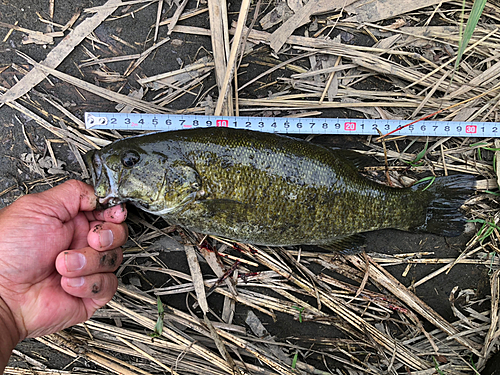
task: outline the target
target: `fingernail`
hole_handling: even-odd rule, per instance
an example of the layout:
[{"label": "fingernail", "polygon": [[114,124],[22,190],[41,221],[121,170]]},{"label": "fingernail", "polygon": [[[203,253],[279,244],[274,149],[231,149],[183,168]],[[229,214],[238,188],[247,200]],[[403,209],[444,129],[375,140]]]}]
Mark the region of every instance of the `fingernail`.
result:
[{"label": "fingernail", "polygon": [[100,230],[99,233],[99,239],[101,247],[106,247],[110,246],[113,242],[113,237],[114,239],[113,232],[110,230]]},{"label": "fingernail", "polygon": [[84,283],[84,278],[82,277],[78,277],[76,278],[68,278],[67,281],[67,285],[70,287],[81,287]]},{"label": "fingernail", "polygon": [[86,265],[86,258],[84,254],[77,252],[69,252],[65,254],[65,260],[66,268],[68,272],[72,272],[80,270]]}]

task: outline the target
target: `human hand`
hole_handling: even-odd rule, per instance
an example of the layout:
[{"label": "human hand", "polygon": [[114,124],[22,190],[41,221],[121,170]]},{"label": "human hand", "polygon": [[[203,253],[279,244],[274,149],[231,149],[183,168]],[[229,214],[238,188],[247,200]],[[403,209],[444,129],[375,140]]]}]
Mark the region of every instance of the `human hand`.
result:
[{"label": "human hand", "polygon": [[[10,331],[17,329],[17,340],[49,334],[89,319],[97,309],[103,306],[112,298],[117,288],[117,279],[113,272],[117,269],[123,258],[122,251],[119,247],[125,243],[128,235],[127,228],[123,222],[127,216],[124,206],[117,206],[101,211],[96,210],[96,198],[92,187],[80,181],[72,180],[41,193],[26,195],[0,211],[0,318]],[[13,321],[7,324],[5,320]]]}]

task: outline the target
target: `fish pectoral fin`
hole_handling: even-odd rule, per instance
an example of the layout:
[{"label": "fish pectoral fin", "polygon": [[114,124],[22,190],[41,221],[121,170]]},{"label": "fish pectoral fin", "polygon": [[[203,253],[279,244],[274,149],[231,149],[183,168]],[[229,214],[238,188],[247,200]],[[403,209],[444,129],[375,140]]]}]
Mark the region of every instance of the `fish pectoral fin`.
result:
[{"label": "fish pectoral fin", "polygon": [[208,217],[219,216],[232,217],[232,220],[241,220],[242,221],[247,219],[247,214],[250,210],[254,209],[252,205],[244,203],[239,201],[227,199],[206,199],[204,200],[199,200],[194,202],[198,209],[203,215]]},{"label": "fish pectoral fin", "polygon": [[340,238],[328,244],[319,245],[320,248],[327,250],[341,253],[346,255],[350,255],[360,253],[364,251],[363,246],[365,242],[365,236],[362,234],[355,234],[349,236]]}]

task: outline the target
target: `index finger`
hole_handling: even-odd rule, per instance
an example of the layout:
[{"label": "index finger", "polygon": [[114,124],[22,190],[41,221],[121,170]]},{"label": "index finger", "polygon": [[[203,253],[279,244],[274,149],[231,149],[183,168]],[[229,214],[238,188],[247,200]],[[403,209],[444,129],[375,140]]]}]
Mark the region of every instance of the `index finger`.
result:
[{"label": "index finger", "polygon": [[85,212],[86,216],[89,221],[105,221],[115,223],[120,223],[126,220],[127,215],[127,211],[124,203],[119,205],[113,206],[103,210],[95,210],[91,212]]}]

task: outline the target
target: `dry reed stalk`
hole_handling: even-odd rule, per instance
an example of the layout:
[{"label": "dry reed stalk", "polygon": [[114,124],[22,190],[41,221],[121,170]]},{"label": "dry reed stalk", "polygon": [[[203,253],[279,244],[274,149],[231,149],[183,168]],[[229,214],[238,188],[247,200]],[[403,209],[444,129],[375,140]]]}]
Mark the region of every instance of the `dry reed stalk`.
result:
[{"label": "dry reed stalk", "polygon": [[60,32],[52,33],[54,32],[43,33],[38,31],[34,31],[14,25],[10,25],[0,21],[0,27],[18,31],[28,34],[28,39],[22,42],[25,44],[31,42],[39,44],[54,44],[54,37],[63,37],[64,33]]},{"label": "dry reed stalk", "polygon": [[[221,90],[223,85],[225,73],[227,69],[227,63],[229,56],[229,39],[227,29],[223,27],[228,24],[226,10],[227,5],[225,0],[220,1],[212,0],[208,0],[208,4],[210,23],[210,32],[215,65],[216,80],[219,90],[219,95],[221,95]],[[232,99],[231,88],[228,88],[228,99],[221,112],[222,115],[233,115]]]},{"label": "dry reed stalk", "polygon": [[[322,291],[319,292],[322,303],[334,312],[339,315],[348,323],[358,330],[367,335],[390,353],[395,353],[397,359],[414,369],[418,369],[422,370],[428,367],[429,365],[405,347],[396,342],[391,339],[353,312],[345,302],[333,297],[328,293]],[[307,281],[298,277],[289,271],[287,267],[283,268],[269,258],[265,252],[259,249],[253,256],[260,262],[289,280],[312,295],[316,295],[314,287]]]},{"label": "dry reed stalk", "polygon": [[421,103],[413,112],[410,116],[409,119],[414,118],[425,106],[428,101],[431,100],[439,86],[443,85],[444,82],[448,77],[451,72],[449,71],[444,73],[440,79],[433,85],[424,99]]},{"label": "dry reed stalk", "polygon": [[[261,353],[258,349],[244,340],[240,339],[224,330],[216,329],[216,334],[227,339],[238,346],[253,354],[271,367],[276,367],[281,370],[284,370],[283,366],[276,363],[268,357],[265,353]],[[199,320],[195,320],[190,316],[175,309],[175,315],[169,315],[169,319],[176,319],[180,318],[179,322],[184,325],[188,324],[186,319],[190,321],[194,324],[200,324]],[[196,326],[190,325],[191,328],[196,329]],[[288,373],[287,371],[279,373]],[[239,363],[238,366],[242,366]]]},{"label": "dry reed stalk", "polygon": [[[173,341],[180,345],[184,345],[185,350],[191,351],[199,356],[208,360],[216,366],[230,374],[232,374],[232,368],[228,366],[224,360],[197,343],[188,339],[167,327],[164,327],[161,336]],[[155,322],[124,306],[114,301],[109,301],[108,306],[118,311],[143,326],[151,330],[154,330]]]},{"label": "dry reed stalk", "polygon": [[[393,293],[397,297],[419,314],[435,326],[441,329],[450,336],[458,334],[458,330],[445,320],[426,304],[412,293],[408,291],[405,287],[384,269],[372,262],[369,263],[370,274],[375,280]],[[477,345],[469,340],[460,337],[454,336],[456,341],[463,345],[476,355],[481,356],[476,347]],[[360,258],[356,256],[348,256],[349,260],[360,269],[364,269],[366,266],[365,262]]]},{"label": "dry reed stalk", "polygon": [[187,4],[187,0],[185,0],[179,4],[174,14],[170,20],[168,27],[168,31],[167,35],[169,35],[172,33],[173,29],[177,23],[181,16],[183,11]]},{"label": "dry reed stalk", "polygon": [[380,266],[385,266],[401,264],[425,264],[429,265],[440,264],[447,264],[451,263],[460,264],[469,264],[491,266],[500,266],[500,259],[483,260],[481,259],[462,259],[458,261],[453,258],[425,258],[399,259],[395,257],[390,258],[382,257],[378,257],[373,254],[370,254],[371,259],[376,263],[382,265]]},{"label": "dry reed stalk", "polygon": [[55,370],[54,369],[46,370],[34,368],[28,369],[16,368],[7,366],[4,371],[4,375],[84,375],[88,372],[73,371]]},{"label": "dry reed stalk", "polygon": [[[75,116],[69,111],[61,105],[45,96],[42,96],[45,101],[53,106],[74,122],[80,128],[85,130],[85,126],[84,122],[77,117]],[[85,136],[83,135],[81,136],[86,138],[88,143],[89,143],[95,148],[97,149],[100,148],[89,139]]]},{"label": "dry reed stalk", "polygon": [[260,74],[256,77],[242,85],[238,88],[238,92],[242,90],[251,84],[263,77],[270,74],[275,71],[289,65],[290,64],[301,59],[306,58],[312,56],[317,53],[315,52],[309,52],[302,55],[296,56],[276,65],[263,73]]},{"label": "dry reed stalk", "polygon": [[75,358],[81,356],[108,370],[117,374],[132,375],[142,374],[143,375],[150,375],[150,374],[130,364],[115,358],[111,359],[108,355],[100,351],[89,349],[83,341],[77,340],[70,335],[63,332],[49,335],[36,339],[39,341],[65,354]]},{"label": "dry reed stalk", "polygon": [[156,81],[162,80],[166,78],[174,77],[174,76],[189,72],[202,70],[204,69],[213,67],[215,62],[207,61],[197,63],[191,64],[183,68],[177,70],[159,74],[154,76],[149,77],[140,79],[137,82],[142,85],[144,85]]},{"label": "dry reed stalk", "polygon": [[89,61],[79,64],[78,67],[81,68],[99,64],[104,64],[116,62],[126,61],[131,60],[135,60],[141,57],[141,54],[131,54],[133,55],[118,56],[105,58],[97,59],[92,59]]},{"label": "dry reed stalk", "polygon": [[[176,87],[167,83],[167,84],[162,81],[157,82],[160,86],[164,85],[175,90],[170,94],[162,98],[156,100],[160,106],[166,106],[178,98],[186,94],[190,94],[196,97],[200,95],[188,90],[197,86],[201,85],[203,81],[211,75],[210,71],[209,72],[192,80],[181,87]],[[184,113],[183,110],[179,110],[178,113]],[[206,68],[206,70],[212,70],[211,68]],[[199,73],[204,70],[199,70],[197,73]]]},{"label": "dry reed stalk", "polygon": [[[197,8],[186,11],[186,12],[181,14],[178,20],[179,21],[188,19],[202,14],[208,11],[208,8],[201,7],[197,7]],[[173,18],[169,18],[159,23],[159,26],[169,25],[173,20]]]},{"label": "dry reed stalk", "polygon": [[124,75],[126,77],[130,75],[151,53],[158,48],[169,41],[171,40],[168,37],[163,39],[160,42],[156,43],[152,46],[140,54],[136,61],[128,67]]},{"label": "dry reed stalk", "polygon": [[186,253],[186,256],[188,263],[194,287],[197,297],[198,302],[205,316],[209,310],[208,307],[208,303],[206,297],[205,288],[200,266],[198,262],[194,246],[188,245],[184,245],[184,249]]},{"label": "dry reed stalk", "polygon": [[[278,311],[292,315],[298,318],[298,312],[296,308],[296,303],[290,302],[266,295],[266,294],[259,293],[248,290],[240,290],[238,296],[233,297],[239,302],[250,305],[264,307],[273,311]],[[227,292],[223,290],[220,290],[221,293],[227,295]]]},{"label": "dry reed stalk", "polygon": [[[105,4],[108,8],[97,12],[94,16],[88,18],[81,23],[53,49],[49,53],[41,65],[51,68],[56,68],[73,49],[77,46],[96,28],[110,15],[116,10],[121,3],[121,0],[110,0]],[[10,102],[20,97],[28,92],[45,78],[44,72],[39,69],[34,69],[25,76],[15,85],[0,99],[2,103]]]},{"label": "dry reed stalk", "polygon": [[[50,74],[77,87],[81,88],[94,94],[115,102],[128,105],[146,112],[157,113],[169,113],[169,110],[163,107],[158,106],[154,104],[137,99],[121,94],[112,91],[89,83],[72,76],[40,64],[35,62],[28,58],[28,60],[41,71],[45,73]],[[23,57],[27,58],[25,55]]]},{"label": "dry reed stalk", "polygon": [[356,0],[319,0],[314,2],[305,4],[301,9],[285,22],[270,36],[269,40],[271,48],[277,53],[287,41],[292,33],[300,26],[309,22],[309,18],[312,14],[319,13],[329,12],[334,10],[343,8],[350,4],[354,3]]},{"label": "dry reed stalk", "polygon": [[214,114],[217,116],[221,115],[224,104],[230,88],[230,83],[233,78],[233,74],[237,76],[236,61],[240,52],[244,26],[245,26],[248,13],[250,6],[250,0],[242,0],[241,6],[238,19],[238,23],[236,29],[228,59],[227,65],[222,84],[219,91],[219,96]]},{"label": "dry reed stalk", "polygon": [[[421,78],[421,80],[423,80],[431,76],[437,72],[441,70],[447,66],[452,64],[456,59],[456,57],[452,58],[441,65]],[[477,46],[481,41],[481,40],[475,43],[474,43],[466,48],[464,53],[468,53],[469,52]],[[421,84],[421,81],[418,81],[414,82],[406,87],[408,88],[412,87],[412,86],[417,84]]]},{"label": "dry reed stalk", "polygon": [[[268,310],[268,309],[264,307],[268,307],[267,304],[263,304],[261,300],[257,298],[250,298],[240,291],[239,295],[234,295],[220,288],[215,289],[216,292],[234,300],[242,304],[252,308],[258,311],[271,317],[275,322],[277,318],[275,314],[272,310]],[[278,307],[281,305],[277,304],[278,308],[278,312],[283,310]]]},{"label": "dry reed stalk", "polygon": [[[113,8],[114,7],[110,4],[106,3],[104,4],[99,6],[88,8],[87,8],[83,11],[86,13],[95,13],[100,12],[104,10],[108,10]],[[121,1],[120,6],[124,7],[128,7],[132,5],[144,3],[151,3],[154,1],[148,0],[132,0],[128,1]]]},{"label": "dry reed stalk", "polygon": [[474,90],[478,90],[478,87],[485,88],[491,88],[491,83],[496,83],[495,79],[500,71],[500,62],[498,62],[489,68],[485,71],[475,77],[469,82],[463,85],[459,88],[448,95],[445,99],[452,99],[457,97],[462,96],[470,91]]},{"label": "dry reed stalk", "polygon": [[312,77],[322,74],[329,74],[345,70],[351,69],[357,67],[357,65],[355,64],[340,64],[332,67],[325,68],[307,72],[303,73],[293,74],[292,73],[291,78],[296,79],[300,79]]},{"label": "dry reed stalk", "polygon": [[[391,102],[387,101],[375,102],[355,102],[343,103],[345,102],[320,103],[319,101],[286,99],[286,100],[278,98],[268,98],[264,99],[240,99],[241,103],[249,107],[260,106],[269,103],[268,107],[273,106],[281,108],[313,109],[334,108],[350,107],[355,108],[384,107],[409,108],[417,107],[418,103],[413,100],[395,101]],[[320,95],[316,94],[311,96],[320,98]],[[306,95],[302,95],[303,98]]]},{"label": "dry reed stalk", "polygon": [[[212,288],[225,276],[225,272],[224,268],[222,264],[217,257],[217,253],[210,251],[203,247],[198,248],[205,259],[218,279],[213,285]],[[224,300],[222,316],[221,315],[222,320],[227,323],[231,323],[234,316],[235,310],[235,301],[227,296],[225,296]],[[233,296],[236,296],[238,293],[235,286],[235,281],[230,275],[224,279],[224,282]]]},{"label": "dry reed stalk", "polygon": [[83,144],[71,133],[62,129],[56,127],[51,124],[33,112],[23,106],[19,104],[15,101],[4,103],[10,107],[17,110],[30,118],[34,120],[40,125],[58,137],[65,140],[66,142],[75,144],[78,148],[86,152],[93,148],[87,145]]},{"label": "dry reed stalk", "polygon": [[94,320],[90,320],[84,323],[90,329],[96,332],[100,332],[112,335],[129,340],[136,342],[140,342],[145,344],[149,344],[155,347],[159,347],[174,351],[181,352],[185,348],[181,345],[179,345],[163,340],[151,340],[151,336],[146,335],[146,334],[133,331],[132,330],[114,326],[109,324],[107,324]]},{"label": "dry reed stalk", "polygon": [[159,25],[161,17],[163,6],[163,0],[159,0],[157,9],[155,27],[153,41],[156,45],[157,37],[158,37]]},{"label": "dry reed stalk", "polygon": [[135,351],[136,351],[144,357],[152,361],[165,370],[169,372],[173,375],[180,375],[170,367],[165,365],[149,354],[137,346],[126,340],[118,336],[117,339],[131,348]]}]

